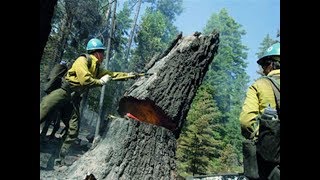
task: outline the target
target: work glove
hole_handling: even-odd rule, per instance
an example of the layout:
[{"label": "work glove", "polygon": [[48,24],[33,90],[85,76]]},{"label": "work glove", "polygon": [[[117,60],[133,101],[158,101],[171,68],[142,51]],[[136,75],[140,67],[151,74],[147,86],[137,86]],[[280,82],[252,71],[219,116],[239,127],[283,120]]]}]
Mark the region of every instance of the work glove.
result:
[{"label": "work glove", "polygon": [[66,61],[62,60],[60,61],[60,65],[66,65],[68,63]]},{"label": "work glove", "polygon": [[108,75],[105,75],[102,77],[100,79],[101,84],[104,85],[109,81],[112,79],[110,75],[106,74]]},{"label": "work glove", "polygon": [[133,79],[135,79],[139,78],[139,74],[135,72],[131,72],[127,74],[129,75],[127,76],[134,76]]}]

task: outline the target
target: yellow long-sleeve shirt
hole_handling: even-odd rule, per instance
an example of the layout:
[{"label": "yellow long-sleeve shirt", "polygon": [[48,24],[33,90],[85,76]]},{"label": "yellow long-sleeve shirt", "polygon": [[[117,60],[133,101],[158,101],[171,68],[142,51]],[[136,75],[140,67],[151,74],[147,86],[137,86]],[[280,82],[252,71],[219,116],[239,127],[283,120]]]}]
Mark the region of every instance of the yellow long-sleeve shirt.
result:
[{"label": "yellow long-sleeve shirt", "polygon": [[[249,88],[246,94],[246,98],[242,107],[242,111],[240,115],[240,121],[242,133],[244,137],[249,138],[252,133],[259,128],[256,122],[256,117],[261,113],[263,113],[264,109],[270,104],[271,108],[276,108],[276,102],[274,93],[272,87],[271,83],[268,79],[264,78],[263,78],[256,80]],[[274,70],[270,72],[267,76],[270,76],[277,80],[280,85],[280,69],[276,70]]]},{"label": "yellow long-sleeve shirt", "polygon": [[79,56],[74,62],[71,68],[69,69],[65,78],[66,80],[69,84],[71,89],[75,90],[78,92],[83,92],[85,89],[99,86],[103,86],[102,85],[99,79],[103,76],[107,74],[111,76],[112,78],[119,77],[124,77],[128,76],[128,73],[122,72],[115,72],[109,71],[100,67],[98,60],[95,56],[91,55],[90,54],[91,60],[91,65],[88,69],[88,62],[84,56]]}]

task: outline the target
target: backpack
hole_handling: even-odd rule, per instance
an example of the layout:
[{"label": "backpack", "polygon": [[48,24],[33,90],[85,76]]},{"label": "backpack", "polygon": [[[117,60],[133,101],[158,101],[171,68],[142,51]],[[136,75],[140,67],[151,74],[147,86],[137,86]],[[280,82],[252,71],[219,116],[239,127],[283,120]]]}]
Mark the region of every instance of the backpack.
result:
[{"label": "backpack", "polygon": [[[60,63],[56,63],[53,68],[50,72],[46,82],[44,91],[48,94],[54,90],[55,90],[61,87],[62,83],[62,78],[64,78],[67,72],[72,66],[73,62],[74,64],[75,59],[68,63],[63,62],[65,61],[61,61]],[[79,56],[85,56],[88,62],[88,68],[90,68],[91,67],[92,59],[89,54],[86,54],[84,53]]]}]

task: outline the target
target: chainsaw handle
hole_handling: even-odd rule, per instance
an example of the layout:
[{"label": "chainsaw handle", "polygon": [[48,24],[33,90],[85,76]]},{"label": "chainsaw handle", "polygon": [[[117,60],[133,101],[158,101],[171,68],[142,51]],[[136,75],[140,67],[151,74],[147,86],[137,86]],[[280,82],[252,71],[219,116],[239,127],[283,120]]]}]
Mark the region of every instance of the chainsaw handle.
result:
[{"label": "chainsaw handle", "polygon": [[155,73],[139,73],[136,75],[132,75],[121,77],[112,78],[113,81],[121,81],[129,79],[135,79],[138,75],[138,77],[145,76],[150,76],[154,74]]}]

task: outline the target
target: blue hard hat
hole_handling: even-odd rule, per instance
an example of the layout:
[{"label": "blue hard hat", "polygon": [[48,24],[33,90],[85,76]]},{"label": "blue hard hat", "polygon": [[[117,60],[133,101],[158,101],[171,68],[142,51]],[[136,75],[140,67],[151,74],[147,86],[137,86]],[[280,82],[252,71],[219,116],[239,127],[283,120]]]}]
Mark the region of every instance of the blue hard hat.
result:
[{"label": "blue hard hat", "polygon": [[96,38],[92,38],[92,40],[91,38],[87,44],[86,50],[88,51],[91,50],[100,50],[98,49],[104,50],[106,49],[100,40]]},{"label": "blue hard hat", "polygon": [[[257,62],[258,64],[261,63],[261,60],[266,59],[264,58],[272,56],[276,56],[280,57],[280,43],[278,43],[280,42],[276,43],[271,46],[266,50],[264,54]],[[274,58],[275,60],[280,61],[280,58]]]}]

